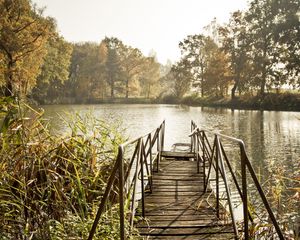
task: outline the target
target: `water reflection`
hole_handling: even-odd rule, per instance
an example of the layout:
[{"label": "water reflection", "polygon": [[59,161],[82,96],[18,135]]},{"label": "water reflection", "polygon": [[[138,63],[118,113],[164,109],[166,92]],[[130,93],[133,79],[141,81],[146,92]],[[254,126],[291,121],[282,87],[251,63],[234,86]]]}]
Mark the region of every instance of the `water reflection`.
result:
[{"label": "water reflection", "polygon": [[[46,116],[50,119],[54,129],[59,132],[65,132],[65,124],[56,116],[59,114],[66,117],[66,112],[73,114],[76,112],[83,114],[92,111],[95,116],[110,122],[122,121],[122,126],[127,130],[123,133],[133,138],[146,133],[154,129],[165,119],[166,121],[166,140],[165,145],[169,149],[174,142],[189,142],[190,121],[193,120],[201,127],[221,132],[244,140],[248,154],[255,167],[262,175],[268,172],[271,165],[279,163],[284,165],[288,169],[295,172],[299,166],[300,156],[300,113],[290,112],[262,111],[234,110],[228,109],[200,107],[194,107],[175,105],[147,105],[106,104],[102,105],[74,105],[44,106]],[[230,143],[225,147],[230,148]]]}]

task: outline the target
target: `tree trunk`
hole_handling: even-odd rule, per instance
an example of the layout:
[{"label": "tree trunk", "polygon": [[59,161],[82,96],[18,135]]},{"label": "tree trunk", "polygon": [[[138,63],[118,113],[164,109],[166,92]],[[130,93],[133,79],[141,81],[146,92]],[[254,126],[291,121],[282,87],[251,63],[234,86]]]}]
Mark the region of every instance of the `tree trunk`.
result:
[{"label": "tree trunk", "polygon": [[204,80],[202,75],[201,82],[201,96],[203,99],[204,95],[204,82],[203,84]]},{"label": "tree trunk", "polygon": [[233,88],[231,90],[231,98],[232,100],[236,98],[235,94],[236,92],[236,88],[237,90],[240,80],[240,75],[238,72],[237,75],[235,78],[235,82]]},{"label": "tree trunk", "polygon": [[263,96],[264,96],[265,92],[266,77],[266,75],[265,64],[263,70],[261,85],[260,88],[260,95]]},{"label": "tree trunk", "polygon": [[114,81],[110,75],[110,79],[111,93],[111,98],[114,98]]},{"label": "tree trunk", "polygon": [[147,99],[149,99],[150,95],[151,85],[149,82],[147,93]]},{"label": "tree trunk", "polygon": [[129,95],[129,81],[127,78],[126,83],[126,93],[125,98],[128,99]]},{"label": "tree trunk", "polygon": [[260,95],[263,96],[264,96],[265,92],[266,78],[267,73],[266,70],[267,65],[266,63],[266,59],[265,61],[267,54],[267,40],[265,35],[264,42],[263,55],[263,59],[264,63],[263,61],[262,74],[262,79],[260,89]]}]

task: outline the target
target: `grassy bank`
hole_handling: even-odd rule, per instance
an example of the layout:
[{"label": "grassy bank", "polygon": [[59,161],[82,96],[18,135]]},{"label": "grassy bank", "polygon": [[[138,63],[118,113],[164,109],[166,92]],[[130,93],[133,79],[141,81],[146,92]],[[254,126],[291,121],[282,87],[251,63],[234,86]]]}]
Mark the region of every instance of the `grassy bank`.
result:
[{"label": "grassy bank", "polygon": [[[55,136],[50,134],[47,123],[43,118],[42,112],[34,110],[28,105],[19,102],[12,98],[2,98],[0,102],[0,215],[0,239],[87,239],[90,230],[111,169],[114,162],[118,146],[124,139],[118,132],[116,126],[110,126],[105,123],[90,116],[81,117],[77,114],[69,124],[68,135],[64,136]],[[111,202],[112,208],[104,214],[101,219],[94,239],[119,239],[119,216],[117,203]]]},{"label": "grassy bank", "polygon": [[[199,106],[220,107],[236,109],[241,109],[264,110],[289,111],[300,111],[300,94],[283,93],[281,94],[269,93],[262,96],[244,96],[238,97],[234,99],[230,99],[229,97],[213,97],[201,98],[195,95],[185,97],[179,101],[173,101],[173,103],[177,103],[189,105]],[[168,101],[169,104],[172,101]]]},{"label": "grassy bank", "polygon": [[[48,100],[44,100],[38,99],[40,100],[36,101],[38,104],[46,105],[57,104],[149,104],[158,103],[160,99],[150,98],[131,97],[129,98],[95,98],[91,99],[85,98],[84,97],[79,99],[64,97],[66,98],[61,98],[53,99],[52,101]],[[35,102],[35,101],[34,99],[33,102]]]}]

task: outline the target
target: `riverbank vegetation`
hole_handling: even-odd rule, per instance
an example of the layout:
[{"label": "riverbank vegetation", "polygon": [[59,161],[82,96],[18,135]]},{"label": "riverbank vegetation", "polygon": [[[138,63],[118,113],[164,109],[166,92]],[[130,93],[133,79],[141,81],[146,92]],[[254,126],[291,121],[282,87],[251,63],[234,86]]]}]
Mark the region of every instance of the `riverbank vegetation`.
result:
[{"label": "riverbank vegetation", "polygon": [[222,107],[234,109],[264,110],[290,111],[300,111],[300,94],[294,94],[287,92],[279,94],[273,93],[266,93],[263,97],[259,95],[255,96],[244,95],[233,99],[229,97],[218,97],[214,96],[201,98],[197,95],[189,95],[182,98],[178,103],[175,98],[166,99],[169,103],[173,103],[198,106]]},{"label": "riverbank vegetation", "polygon": [[[86,239],[93,223],[100,199],[105,189],[107,178],[111,171],[119,144],[124,141],[123,137],[117,132],[118,126],[109,126],[101,120],[95,119],[92,115],[82,116],[76,115],[72,121],[68,121],[68,127],[65,136],[55,136],[49,132],[47,122],[43,118],[42,112],[34,110],[26,104],[18,102],[13,97],[1,99],[0,110],[0,160],[0,239]],[[119,239],[119,218],[117,205],[113,205],[110,211],[106,212],[103,216],[98,226],[95,239]],[[112,198],[110,205],[114,203]]]},{"label": "riverbank vegetation", "polygon": [[[186,37],[178,44],[182,54],[178,62],[168,62],[164,65],[158,62],[154,50],[147,57],[137,48],[129,45],[114,37],[107,37],[96,43],[89,42],[75,43],[66,42],[58,33],[54,18],[43,16],[43,11],[39,9],[28,0],[7,1],[2,0],[0,6],[1,13],[0,20],[1,25],[0,46],[0,82],[2,95],[14,95],[31,97],[41,104],[123,102],[132,102],[136,100],[142,102],[178,102],[217,106],[230,106],[236,108],[285,109],[300,110],[293,105],[299,105],[300,63],[299,28],[299,1],[295,0],[252,0],[247,10],[233,12],[228,24],[219,25],[215,19],[200,32]],[[275,99],[290,99],[285,104]],[[289,98],[286,94],[281,92],[289,92]]]}]

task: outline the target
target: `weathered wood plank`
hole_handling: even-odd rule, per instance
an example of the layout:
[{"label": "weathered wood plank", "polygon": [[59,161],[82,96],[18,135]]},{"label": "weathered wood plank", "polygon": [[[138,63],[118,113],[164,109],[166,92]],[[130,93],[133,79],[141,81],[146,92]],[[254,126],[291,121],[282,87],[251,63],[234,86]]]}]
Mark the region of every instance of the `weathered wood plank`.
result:
[{"label": "weathered wood plank", "polygon": [[156,185],[176,185],[183,186],[187,185],[185,186],[198,185],[203,185],[203,181],[202,179],[196,180],[183,180],[185,179],[181,180],[165,180],[153,179],[153,184]]},{"label": "weathered wood plank", "polygon": [[161,155],[162,157],[173,158],[194,158],[195,154],[190,152],[180,152],[166,151],[162,151]]},{"label": "weathered wood plank", "polygon": [[190,197],[199,196],[199,194],[196,190],[194,191],[156,191],[151,194],[153,198],[154,197],[168,197],[172,198],[180,196],[181,197],[185,196],[186,197]]},{"label": "weathered wood plank", "polygon": [[181,164],[183,166],[194,166],[196,165],[196,161],[192,161],[188,160],[185,161],[181,160],[177,160],[173,158],[168,158],[170,159],[166,159],[162,161],[161,161],[159,165],[161,166],[173,164],[175,165],[179,165]]},{"label": "weathered wood plank", "polygon": [[153,193],[157,192],[166,191],[180,191],[187,192],[185,191],[198,192],[202,192],[203,190],[203,185],[181,186],[171,185],[155,184],[157,185],[152,185],[154,186],[153,191]]},{"label": "weathered wood plank", "polygon": [[[169,175],[165,176],[161,175],[154,175],[153,180],[162,181],[188,181],[203,182],[203,179],[199,178],[202,176],[193,175],[195,176],[189,175],[185,176],[179,175],[173,176],[175,175]],[[174,178],[175,177],[177,178]]]},{"label": "weathered wood plank", "polygon": [[[145,194],[145,219],[141,218],[135,225],[139,230],[141,235],[145,236],[145,239],[234,239],[233,229],[231,225],[225,217],[224,210],[220,211],[221,219],[216,218],[216,212],[214,208],[215,202],[215,198],[211,191],[203,192],[203,185],[204,173],[197,173],[197,162],[193,161],[185,161],[172,158],[174,159],[163,159],[160,164],[158,173],[154,173],[152,178],[153,184],[152,193]],[[141,212],[139,208],[136,216],[140,216]]]},{"label": "weathered wood plank", "polygon": [[154,229],[146,228],[140,228],[140,232],[141,234],[154,235],[158,235],[162,234],[167,235],[183,235],[190,234],[194,235],[201,234],[207,234],[226,233],[232,233],[233,231],[232,226],[230,225],[216,226],[207,225],[203,225],[203,226],[194,227],[176,228],[171,227],[169,228],[152,228]]},{"label": "weathered wood plank", "polygon": [[219,233],[215,234],[207,234],[193,235],[187,234],[179,236],[174,235],[170,236],[148,236],[143,239],[160,240],[162,239],[167,240],[175,240],[173,239],[179,240],[183,239],[188,240],[205,240],[226,240],[235,239],[234,234],[232,233]]},{"label": "weathered wood plank", "polygon": [[201,220],[205,220],[206,221],[210,220],[209,222],[211,222],[211,220],[216,220],[217,221],[216,215],[212,213],[213,214],[196,214],[198,213],[188,215],[183,213],[182,215],[178,214],[179,215],[164,215],[166,214],[161,215],[157,215],[151,216],[152,215],[147,215],[147,220],[149,220],[151,222],[155,223],[159,221],[159,222],[163,222],[168,221],[168,222],[177,221],[197,221],[202,223]]},{"label": "weathered wood plank", "polygon": [[188,171],[188,172],[181,169],[181,171],[179,172],[168,171],[164,172],[155,173],[154,177],[156,178],[159,177],[199,177],[197,178],[201,177],[201,178],[203,177],[203,173],[192,172]]},{"label": "weathered wood plank", "polygon": [[226,221],[210,219],[204,219],[200,221],[198,219],[196,220],[174,221],[171,220],[167,221],[152,221],[148,220],[143,222],[139,222],[137,225],[138,228],[142,227],[146,227],[150,226],[152,228],[163,227],[167,228],[172,227],[176,228],[185,227],[192,227],[190,226],[201,228],[202,226],[209,225],[223,225],[227,223]]}]

